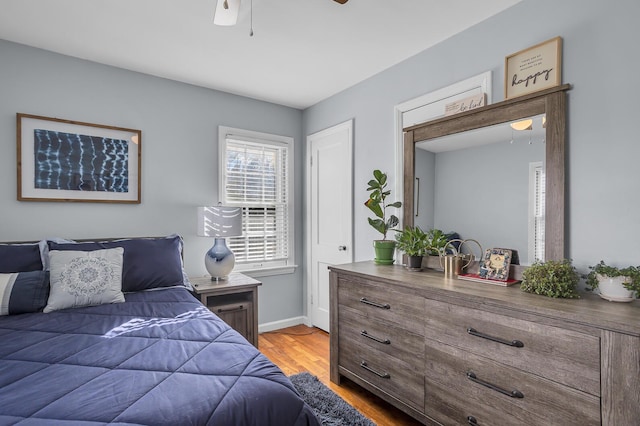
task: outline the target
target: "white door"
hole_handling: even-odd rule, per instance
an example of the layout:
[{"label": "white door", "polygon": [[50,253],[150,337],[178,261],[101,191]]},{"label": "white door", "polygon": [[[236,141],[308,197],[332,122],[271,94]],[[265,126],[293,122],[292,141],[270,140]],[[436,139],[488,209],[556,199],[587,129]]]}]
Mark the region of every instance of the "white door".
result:
[{"label": "white door", "polygon": [[308,291],[309,297],[308,308],[311,324],[329,332],[329,265],[353,262],[352,233],[352,205],[353,201],[352,190],[352,122],[351,120],[307,137],[309,173],[308,211],[309,223],[309,256]]}]

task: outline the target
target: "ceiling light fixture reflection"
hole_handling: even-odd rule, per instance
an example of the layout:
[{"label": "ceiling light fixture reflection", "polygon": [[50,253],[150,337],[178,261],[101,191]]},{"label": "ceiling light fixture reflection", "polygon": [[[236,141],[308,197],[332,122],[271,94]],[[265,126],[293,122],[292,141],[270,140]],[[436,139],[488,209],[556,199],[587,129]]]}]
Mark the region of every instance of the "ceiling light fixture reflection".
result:
[{"label": "ceiling light fixture reflection", "polygon": [[531,119],[527,119],[516,122],[510,124],[511,128],[518,131],[531,130],[532,130],[533,126],[532,128],[533,120]]}]

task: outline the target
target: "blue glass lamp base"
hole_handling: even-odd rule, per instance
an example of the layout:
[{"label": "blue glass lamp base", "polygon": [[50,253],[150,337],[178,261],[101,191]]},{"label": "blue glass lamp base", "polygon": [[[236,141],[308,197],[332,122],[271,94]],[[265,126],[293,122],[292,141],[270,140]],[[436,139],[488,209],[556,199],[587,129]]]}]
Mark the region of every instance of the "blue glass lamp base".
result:
[{"label": "blue glass lamp base", "polygon": [[215,238],[214,246],[205,254],[205,266],[213,281],[214,280],[226,279],[233,269],[235,262],[235,257],[232,251],[227,247],[225,238]]}]

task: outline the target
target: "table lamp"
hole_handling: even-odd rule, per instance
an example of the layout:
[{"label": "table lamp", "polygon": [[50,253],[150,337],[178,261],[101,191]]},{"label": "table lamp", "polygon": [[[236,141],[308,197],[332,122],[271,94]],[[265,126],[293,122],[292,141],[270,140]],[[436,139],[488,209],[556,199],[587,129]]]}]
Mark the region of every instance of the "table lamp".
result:
[{"label": "table lamp", "polygon": [[225,279],[233,269],[235,262],[235,257],[232,251],[227,247],[225,237],[242,236],[242,209],[239,207],[230,207],[218,205],[214,207],[198,207],[198,236],[216,237],[213,247],[205,254],[205,266],[212,280],[216,281],[221,279]]}]

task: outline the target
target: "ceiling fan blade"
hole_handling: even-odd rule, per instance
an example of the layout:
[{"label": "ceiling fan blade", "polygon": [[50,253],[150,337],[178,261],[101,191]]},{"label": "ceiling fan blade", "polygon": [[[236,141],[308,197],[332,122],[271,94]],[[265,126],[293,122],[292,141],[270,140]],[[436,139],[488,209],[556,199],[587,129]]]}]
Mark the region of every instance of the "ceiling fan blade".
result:
[{"label": "ceiling fan blade", "polygon": [[241,0],[217,0],[216,5],[216,9],[214,13],[214,24],[224,26],[232,26],[236,24],[238,19],[240,4]]},{"label": "ceiling fan blade", "polygon": [[336,2],[341,4],[345,4],[348,0],[333,0]]}]

